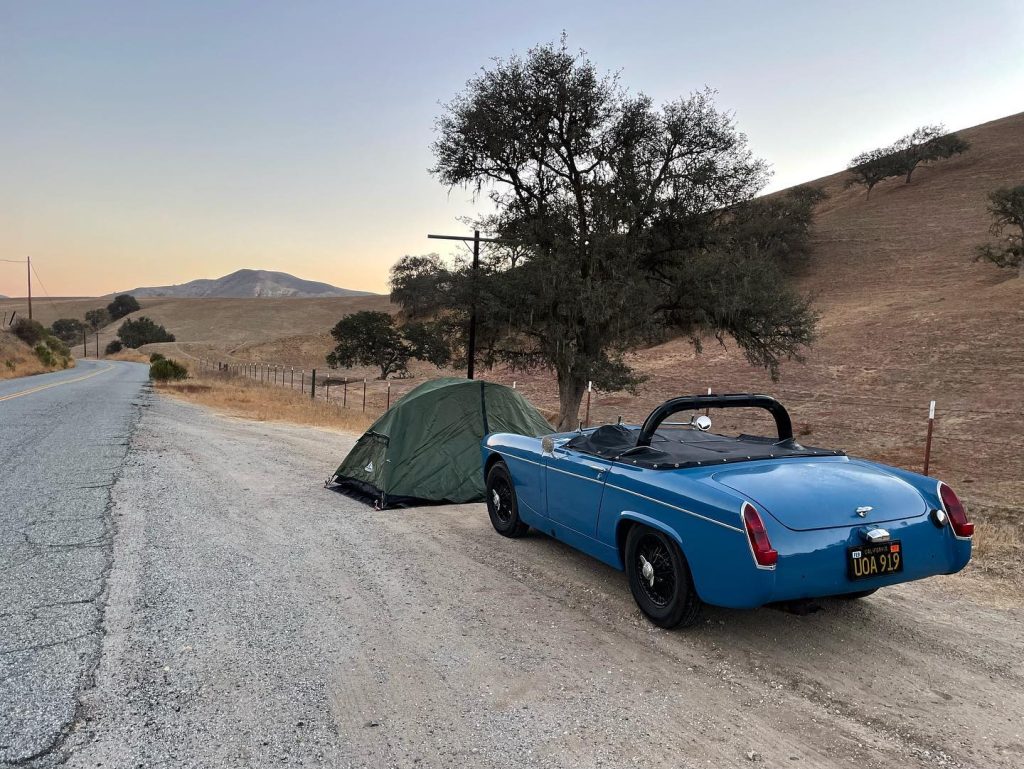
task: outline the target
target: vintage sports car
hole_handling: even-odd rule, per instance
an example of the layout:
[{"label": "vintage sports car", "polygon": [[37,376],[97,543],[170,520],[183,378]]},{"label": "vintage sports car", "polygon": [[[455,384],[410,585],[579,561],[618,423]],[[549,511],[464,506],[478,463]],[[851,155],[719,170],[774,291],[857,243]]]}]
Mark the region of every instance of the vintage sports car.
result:
[{"label": "vintage sports car", "polygon": [[[741,394],[680,397],[661,404],[641,426],[612,425],[536,438],[501,433],[485,436],[482,445],[488,512],[494,528],[505,537],[520,537],[531,526],[627,573],[630,589],[641,610],[658,626],[670,627],[695,623],[702,603],[737,608],[826,596],[861,598],[884,586],[962,570],[971,557],[973,528],[960,501],[948,485],[927,476],[848,456],[844,452],[803,446],[794,439],[790,417],[781,403],[766,395]],[[705,413],[683,422],[665,421],[681,411],[751,407],[767,409],[775,419],[778,437],[729,436],[710,433],[711,421]]]}]

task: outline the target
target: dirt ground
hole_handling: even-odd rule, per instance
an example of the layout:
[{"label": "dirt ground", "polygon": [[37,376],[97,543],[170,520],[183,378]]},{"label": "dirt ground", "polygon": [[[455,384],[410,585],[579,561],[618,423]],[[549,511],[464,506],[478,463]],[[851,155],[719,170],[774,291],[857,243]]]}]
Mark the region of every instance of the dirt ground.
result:
[{"label": "dirt ground", "polygon": [[322,487],[355,437],[335,432],[216,416],[206,408],[157,394],[147,403],[112,495],[116,530],[101,662],[61,759],[69,766],[199,766],[469,767],[1019,767],[1024,761],[1024,609],[1019,594],[976,572],[889,588],[861,602],[823,601],[819,612],[801,616],[769,608],[752,611],[707,610],[703,623],[687,631],[665,632],[640,617],[621,574],[540,534],[514,541],[495,535],[480,504],[377,512]]}]

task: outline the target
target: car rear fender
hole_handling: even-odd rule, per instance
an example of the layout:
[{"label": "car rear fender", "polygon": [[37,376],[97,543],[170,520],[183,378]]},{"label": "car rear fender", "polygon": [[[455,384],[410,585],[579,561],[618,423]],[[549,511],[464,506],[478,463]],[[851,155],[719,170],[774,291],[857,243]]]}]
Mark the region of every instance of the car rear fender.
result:
[{"label": "car rear fender", "polygon": [[727,529],[697,518],[681,516],[671,525],[661,517],[656,517],[633,510],[625,510],[619,515],[616,527],[616,542],[621,568],[625,566],[625,541],[631,526],[643,525],[662,532],[671,538],[680,548],[689,565],[694,587],[700,599],[709,604],[737,608],[750,608],[763,604],[771,594],[775,578],[774,570],[758,569],[751,554],[746,534],[741,531]]}]

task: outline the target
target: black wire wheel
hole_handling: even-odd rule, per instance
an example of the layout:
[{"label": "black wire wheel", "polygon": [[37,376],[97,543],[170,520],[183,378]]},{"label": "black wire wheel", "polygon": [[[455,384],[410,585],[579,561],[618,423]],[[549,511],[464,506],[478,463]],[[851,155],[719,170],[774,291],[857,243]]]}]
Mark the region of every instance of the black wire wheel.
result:
[{"label": "black wire wheel", "polygon": [[524,536],[529,527],[519,519],[517,499],[514,485],[508,469],[504,462],[498,461],[489,470],[486,479],[486,503],[491,522],[495,530],[503,536],[514,538]]},{"label": "black wire wheel", "polygon": [[667,535],[657,530],[640,525],[634,525],[628,532],[625,547],[625,566],[632,594],[642,612],[655,624],[664,628],[692,625],[697,621],[702,604],[695,591],[687,562],[677,543]]}]

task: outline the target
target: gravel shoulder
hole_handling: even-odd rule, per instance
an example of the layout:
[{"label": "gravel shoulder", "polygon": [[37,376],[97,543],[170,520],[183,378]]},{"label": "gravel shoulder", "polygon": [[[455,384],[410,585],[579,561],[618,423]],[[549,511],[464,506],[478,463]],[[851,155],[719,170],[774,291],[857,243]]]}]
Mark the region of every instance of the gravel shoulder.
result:
[{"label": "gravel shoulder", "polygon": [[969,574],[895,587],[862,602],[823,601],[822,610],[804,617],[772,609],[745,611],[707,610],[704,623],[688,631],[664,632],[641,619],[621,574],[539,534],[512,542],[493,533],[481,504],[376,512],[322,487],[355,438],[340,433],[221,417],[201,407],[160,396],[143,415],[110,496],[115,529],[101,661],[67,743],[37,765],[223,767],[288,764],[337,767],[719,767],[751,765],[801,767],[1019,767],[1024,761],[1024,612],[1020,600]]}]

